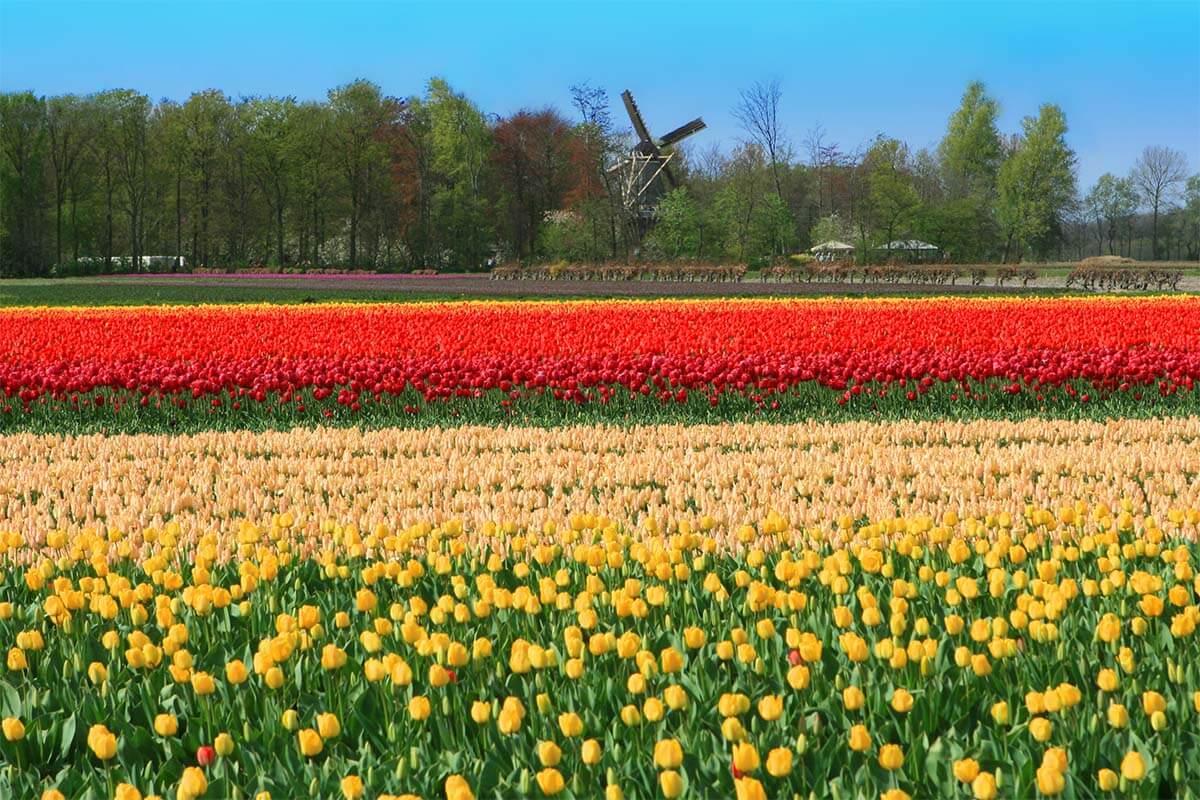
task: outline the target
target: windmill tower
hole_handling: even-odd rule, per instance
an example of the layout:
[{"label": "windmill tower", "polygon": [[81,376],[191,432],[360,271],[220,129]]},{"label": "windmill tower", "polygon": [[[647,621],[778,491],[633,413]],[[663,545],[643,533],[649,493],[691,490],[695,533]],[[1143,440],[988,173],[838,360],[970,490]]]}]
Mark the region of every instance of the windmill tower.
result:
[{"label": "windmill tower", "polygon": [[621,96],[638,140],[630,152],[609,169],[619,177],[624,207],[644,231],[654,217],[657,205],[664,195],[681,184],[672,167],[674,156],[673,146],[707,126],[701,117],[694,119],[658,138],[652,136],[630,91],[625,89]]}]

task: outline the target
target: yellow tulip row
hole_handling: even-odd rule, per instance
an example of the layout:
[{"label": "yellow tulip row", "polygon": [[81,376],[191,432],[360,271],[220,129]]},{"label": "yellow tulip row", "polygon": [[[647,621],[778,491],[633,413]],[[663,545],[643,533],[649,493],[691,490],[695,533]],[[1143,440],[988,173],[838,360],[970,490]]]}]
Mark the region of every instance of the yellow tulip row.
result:
[{"label": "yellow tulip row", "polygon": [[[1056,543],[1044,523],[1020,537],[1005,524],[996,533],[963,522],[897,534],[890,543],[866,534],[848,548],[822,547],[781,554],[767,571],[758,548],[736,557],[716,555],[716,539],[698,534],[677,534],[657,549],[626,537],[601,546],[624,561],[588,570],[589,547],[558,550],[543,560],[534,546],[533,562],[471,557],[457,532],[417,531],[408,543],[410,557],[360,561],[353,572],[329,553],[316,553],[335,593],[333,614],[312,604],[263,616],[254,609],[277,604],[272,584],[290,569],[288,518],[278,527],[242,538],[246,558],[235,564],[239,581],[224,587],[209,584],[214,544],[202,536],[185,582],[154,554],[140,565],[144,580],[125,562],[112,572],[100,561],[94,575],[68,579],[72,556],[28,565],[18,586],[38,593],[49,628],[19,631],[6,658],[10,680],[20,680],[30,668],[28,654],[75,649],[104,628],[96,645],[121,659],[87,665],[86,680],[104,692],[111,683],[149,680],[160,668],[196,700],[229,691],[284,690],[297,662],[407,692],[406,717],[419,724],[438,716],[432,697],[448,693],[458,674],[492,662],[493,639],[456,640],[456,636],[490,627],[493,613],[518,612],[546,634],[537,642],[517,637],[508,642],[507,676],[558,675],[556,681],[587,683],[589,673],[624,673],[629,702],[614,712],[622,726],[657,725],[696,702],[695,691],[675,682],[704,668],[702,655],[764,675],[766,652],[788,654],[778,691],[760,694],[756,702],[742,692],[723,692],[714,703],[720,739],[728,745],[738,797],[765,798],[764,783],[751,775],[763,767],[772,779],[786,779],[803,744],[770,747],[764,761],[750,736],[747,714],[771,725],[795,713],[793,695],[807,693],[831,650],[851,667],[861,664],[908,682],[930,703],[932,666],[943,651],[962,674],[984,679],[1006,662],[1043,662],[1061,627],[1077,642],[1090,604],[1117,604],[1110,597],[1139,598],[1126,620],[1108,612],[1082,633],[1112,647],[1113,667],[1097,667],[1094,676],[1109,727],[1118,731],[1132,724],[1121,700],[1124,683],[1139,673],[1131,643],[1157,640],[1150,628],[1171,607],[1170,634],[1193,652],[1200,578],[1193,569],[1191,551],[1153,528],[1130,534],[1117,522],[1094,533],[1073,530]],[[1068,751],[1055,745],[1055,718],[1086,701],[1080,687],[1065,682],[1023,695],[1029,738],[1047,748],[1035,778],[1040,793],[1062,793],[1068,771]],[[238,634],[259,639],[251,667],[236,658],[221,664],[188,649],[191,632],[237,603],[237,619],[268,623]],[[888,774],[906,767],[906,743],[877,742],[863,718],[871,709],[862,687],[842,686],[839,706],[850,719],[845,743],[850,753],[869,754]],[[319,712],[309,728],[291,708],[280,719],[304,758],[318,758],[345,732],[336,713]],[[477,699],[469,708],[472,722],[511,737],[530,724],[521,698]],[[660,792],[666,799],[681,796],[683,751],[677,739],[663,735],[652,745]],[[536,745],[538,790],[547,797],[563,792],[562,747],[548,738]],[[704,629],[685,617],[692,593],[706,594],[749,625]],[[678,645],[655,646],[620,620],[651,618],[660,625],[663,612],[682,614]],[[954,763],[954,774],[978,799],[996,797],[998,777],[968,757]],[[547,692],[536,694],[536,708],[567,740],[584,737],[585,724],[577,712],[556,709]],[[101,763],[118,756],[118,733],[97,722],[88,730],[87,747]],[[1155,734],[1167,728],[1168,700],[1149,688],[1140,693],[1142,708]],[[911,690],[896,684],[885,703],[901,719],[918,703]],[[191,767],[180,777],[180,798],[203,794],[206,775]],[[1140,754],[1131,749],[1119,766],[1125,781],[1139,781],[1147,770]],[[588,738],[578,748],[582,765],[598,765],[605,754],[599,739]],[[179,719],[164,711],[151,724],[160,740],[179,735]],[[236,749],[231,735],[221,731],[213,740],[214,757],[230,757]],[[1014,721],[1007,700],[990,705],[991,719],[1002,728]],[[605,579],[603,568],[635,566],[644,578]],[[415,584],[431,577],[446,591],[432,604]],[[948,609],[939,620],[911,613],[909,601]],[[361,778],[350,774],[340,783],[347,798],[362,796]],[[3,720],[6,740],[24,738],[22,719]],[[1117,786],[1117,772],[1106,767],[1095,776],[1101,788]],[[794,625],[800,616],[830,631],[825,637]],[[447,782],[447,796],[473,797],[468,785]],[[0,603],[0,621],[14,618],[11,603]],[[523,583],[510,591],[496,581],[510,576]],[[1170,663],[1167,680],[1178,683],[1181,669]],[[386,609],[380,596],[399,591]],[[141,797],[131,785],[120,797]],[[1200,714],[1200,690],[1190,700]],[[781,632],[775,619],[793,621]]]},{"label": "yellow tulip row", "polygon": [[134,533],[175,521],[185,532],[231,530],[238,520],[265,525],[282,513],[292,516],[294,528],[314,543],[330,535],[329,520],[363,529],[456,524],[483,536],[566,526],[604,528],[609,524],[657,535],[691,529],[712,532],[722,547],[735,546],[743,523],[769,535],[823,528],[850,529],[855,520],[978,518],[982,524],[1003,524],[985,517],[994,508],[1031,508],[1065,524],[1064,506],[1084,502],[1068,516],[1117,521],[1128,529],[1145,521],[1195,533],[1200,515],[1200,418],[1158,420],[913,422],[792,425],[655,426],[630,428],[359,430],[311,429],[262,433],[203,433],[185,436],[4,436],[5,474],[0,480],[0,545],[60,548],[69,535],[87,528]]}]

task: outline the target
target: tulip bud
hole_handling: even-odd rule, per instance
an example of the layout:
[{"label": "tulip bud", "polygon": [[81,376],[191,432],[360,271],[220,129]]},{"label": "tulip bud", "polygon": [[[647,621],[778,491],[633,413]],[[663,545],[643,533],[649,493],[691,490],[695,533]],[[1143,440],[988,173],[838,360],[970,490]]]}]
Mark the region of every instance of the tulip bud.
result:
[{"label": "tulip bud", "polygon": [[[313,778],[309,785],[309,794],[314,797],[318,796],[319,788],[319,781],[317,778]],[[272,596],[272,600],[274,599]]]},{"label": "tulip bud", "polygon": [[518,785],[519,792],[523,795],[528,795],[530,791],[530,774],[528,769],[522,769],[519,781],[519,787]]},{"label": "tulip bud", "polygon": [[807,736],[802,733],[796,738],[796,752],[802,756],[807,751]]}]

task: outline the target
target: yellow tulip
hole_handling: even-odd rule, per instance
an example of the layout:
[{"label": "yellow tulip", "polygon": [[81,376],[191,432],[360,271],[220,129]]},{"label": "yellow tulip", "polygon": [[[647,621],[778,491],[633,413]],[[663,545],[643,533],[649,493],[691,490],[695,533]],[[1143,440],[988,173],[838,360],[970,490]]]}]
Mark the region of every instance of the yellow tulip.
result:
[{"label": "yellow tulip", "polygon": [[0,724],[2,728],[4,737],[8,742],[18,741],[24,738],[25,734],[25,727],[23,723],[19,718],[11,717],[6,717]]},{"label": "yellow tulip", "polygon": [[248,671],[246,665],[240,660],[235,659],[226,664],[225,669],[226,678],[229,683],[233,685],[237,685],[246,682],[248,675]]},{"label": "yellow tulip", "polygon": [[342,778],[340,782],[340,786],[343,797],[347,800],[357,800],[364,795],[364,784],[360,777],[356,775],[349,775]]},{"label": "yellow tulip", "polygon": [[756,748],[751,744],[747,742],[739,742],[733,745],[733,765],[740,773],[747,774],[756,771],[760,765],[760,759]]},{"label": "yellow tulip", "polygon": [[736,800],[767,800],[767,796],[764,788],[759,781],[751,777],[743,777],[735,780],[735,794]]},{"label": "yellow tulip", "polygon": [[87,741],[89,747],[97,758],[103,761],[111,760],[116,755],[118,745],[116,736],[102,724],[94,724],[89,730]]},{"label": "yellow tulip", "polygon": [[205,672],[196,672],[191,675],[190,682],[194,692],[198,695],[203,696],[209,695],[215,692],[215,683],[211,676]]},{"label": "yellow tulip", "polygon": [[313,757],[321,753],[323,746],[322,738],[316,730],[310,729],[303,729],[298,732],[298,740],[301,754],[307,757]]},{"label": "yellow tulip", "polygon": [[196,767],[186,767],[181,777],[177,793],[177,800],[192,800],[201,796],[207,791],[208,785],[207,779],[203,771]]},{"label": "yellow tulip", "polygon": [[1145,763],[1140,753],[1136,751],[1129,751],[1123,758],[1120,767],[1121,775],[1126,779],[1130,781],[1140,781],[1145,777],[1146,771]]},{"label": "yellow tulip", "polygon": [[118,783],[114,789],[113,800],[143,800],[143,794],[134,786],[127,783]]},{"label": "yellow tulip", "polygon": [[980,765],[976,760],[969,758],[954,761],[953,768],[953,773],[956,779],[961,782],[969,784],[973,782],[980,772]]},{"label": "yellow tulip", "polygon": [[781,696],[775,695],[766,695],[758,701],[758,711],[759,715],[763,720],[768,722],[777,720],[781,717],[783,710],[783,701]]},{"label": "yellow tulip", "polygon": [[766,766],[767,772],[773,777],[777,778],[786,776],[792,771],[793,761],[793,754],[790,748],[781,747],[770,750],[767,757]]},{"label": "yellow tulip", "polygon": [[316,718],[317,724],[317,729],[321,738],[325,740],[337,737],[341,732],[341,728],[339,719],[333,712],[319,713]]},{"label": "yellow tulip", "polygon": [[176,735],[178,731],[178,723],[177,719],[174,715],[166,713],[160,713],[154,718],[153,725],[155,732],[162,737],[172,737]]},{"label": "yellow tulip", "polygon": [[598,740],[594,739],[588,739],[583,742],[581,746],[581,760],[588,765],[594,765],[600,762],[603,754],[602,746]]},{"label": "yellow tulip", "polygon": [[887,770],[892,771],[899,769],[903,764],[904,758],[904,754],[902,750],[898,745],[892,744],[886,744],[881,747],[878,759],[880,766]]},{"label": "yellow tulip", "polygon": [[653,753],[654,764],[661,769],[676,769],[682,764],[683,754],[681,746],[677,740],[673,739],[659,740],[655,745]]},{"label": "yellow tulip", "polygon": [[981,771],[971,783],[971,789],[975,800],[993,800],[997,794],[997,781],[992,773]]},{"label": "yellow tulip", "polygon": [[426,697],[422,696],[415,696],[409,702],[408,708],[410,716],[413,720],[420,721],[427,719],[430,716],[432,708],[430,700]]},{"label": "yellow tulip", "polygon": [[849,736],[849,746],[852,751],[859,752],[864,752],[871,748],[871,737],[866,727],[860,724],[852,727]]},{"label": "yellow tulip", "polygon": [[1065,779],[1060,771],[1055,766],[1049,765],[1044,765],[1039,767],[1036,773],[1036,780],[1038,791],[1045,795],[1050,796],[1060,794],[1065,787]]},{"label": "yellow tulip", "polygon": [[543,795],[550,796],[558,794],[563,790],[565,783],[562,775],[557,769],[551,768],[545,768],[537,773],[536,778],[539,787]]},{"label": "yellow tulip", "polygon": [[539,760],[543,767],[554,767],[561,761],[561,750],[555,743],[547,741],[538,742],[537,751]]},{"label": "yellow tulip", "polygon": [[443,789],[447,800],[475,800],[475,797],[467,781],[460,775],[456,774],[452,774],[445,780]]}]

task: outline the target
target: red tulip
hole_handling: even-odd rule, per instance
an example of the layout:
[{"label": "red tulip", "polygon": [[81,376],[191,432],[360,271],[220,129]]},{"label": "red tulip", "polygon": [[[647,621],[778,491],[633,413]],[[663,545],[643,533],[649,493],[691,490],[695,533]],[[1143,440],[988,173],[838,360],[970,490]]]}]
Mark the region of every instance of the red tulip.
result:
[{"label": "red tulip", "polygon": [[206,745],[201,745],[196,752],[196,757],[197,763],[201,766],[207,766],[212,763],[216,756],[215,750],[212,746]]},{"label": "red tulip", "polygon": [[791,665],[794,666],[801,664],[803,659],[798,649],[791,649],[788,654],[788,660]]}]

